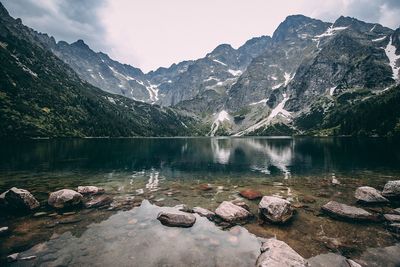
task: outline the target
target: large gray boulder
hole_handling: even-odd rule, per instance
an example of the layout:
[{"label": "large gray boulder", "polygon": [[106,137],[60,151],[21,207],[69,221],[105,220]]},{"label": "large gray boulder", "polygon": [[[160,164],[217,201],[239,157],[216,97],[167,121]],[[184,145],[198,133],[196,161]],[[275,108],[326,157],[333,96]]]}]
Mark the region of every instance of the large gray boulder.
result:
[{"label": "large gray boulder", "polygon": [[48,200],[48,204],[53,207],[57,209],[59,209],[77,206],[81,204],[83,199],[83,196],[79,193],[73,190],[69,189],[64,189],[51,193]]},{"label": "large gray boulder", "polygon": [[232,203],[232,202],[227,201],[223,201],[217,208],[215,211],[216,214],[224,220],[228,222],[241,221],[246,219],[251,216],[251,213],[245,209]]},{"label": "large gray boulder", "polygon": [[384,218],[388,221],[394,223],[400,223],[400,215],[394,214],[384,214]]},{"label": "large gray boulder", "polygon": [[271,196],[264,196],[259,204],[259,211],[263,218],[264,218],[270,222],[275,223],[284,223],[291,219],[293,215],[294,211],[289,201],[277,197]]},{"label": "large gray boulder", "polygon": [[36,209],[39,208],[40,204],[37,200],[30,192],[26,190],[14,187],[0,195],[0,207],[12,211],[31,211]]},{"label": "large gray boulder", "polygon": [[274,238],[270,238],[263,242],[261,249],[261,253],[256,262],[256,267],[282,267],[286,266],[295,267],[304,267],[309,266],[306,260],[295,251],[288,245],[284,242],[278,240]]},{"label": "large gray boulder", "polygon": [[209,219],[212,219],[215,215],[215,213],[207,209],[200,207],[194,207],[193,210],[193,212],[198,214],[203,217],[205,217]]},{"label": "large gray boulder", "polygon": [[163,211],[158,214],[157,219],[164,225],[172,227],[190,227],[195,223],[196,219],[196,217],[192,214],[179,211]]},{"label": "large gray boulder", "polygon": [[393,181],[389,181],[386,183],[382,192],[382,195],[386,197],[400,197],[400,180],[397,180]]},{"label": "large gray boulder", "polygon": [[322,210],[329,215],[334,218],[344,219],[348,220],[357,221],[375,221],[377,220],[377,216],[363,209],[357,207],[351,206],[336,202],[337,201],[331,201],[323,206],[322,205]]},{"label": "large gray boulder", "polygon": [[77,191],[77,192],[83,195],[90,195],[101,194],[105,192],[106,191],[102,188],[101,188],[94,186],[78,186]]},{"label": "large gray boulder", "polygon": [[384,203],[389,201],[384,197],[383,197],[379,191],[372,187],[367,186],[363,186],[356,189],[355,193],[355,197],[358,201],[368,203]]}]

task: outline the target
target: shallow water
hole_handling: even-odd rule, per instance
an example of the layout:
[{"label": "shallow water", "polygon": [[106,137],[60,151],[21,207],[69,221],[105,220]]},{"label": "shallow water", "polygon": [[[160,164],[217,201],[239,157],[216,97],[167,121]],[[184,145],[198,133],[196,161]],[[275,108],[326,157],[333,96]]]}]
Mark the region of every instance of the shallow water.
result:
[{"label": "shallow water", "polygon": [[[36,245],[30,252],[39,256],[38,263],[51,256],[72,265],[91,263],[99,265],[108,261],[121,265],[154,266],[184,266],[188,264],[195,266],[244,266],[253,264],[259,248],[259,242],[254,235],[261,237],[275,236],[286,242],[306,258],[330,251],[339,252],[351,257],[359,256],[368,248],[395,245],[396,240],[383,223],[359,224],[334,220],[320,213],[320,207],[331,199],[350,204],[355,204],[354,191],[358,186],[367,185],[381,189],[386,181],[400,178],[400,143],[384,139],[323,138],[138,138],[129,139],[40,140],[1,144],[0,159],[0,192],[15,186],[29,190],[43,203],[42,208],[48,215],[40,218],[26,217],[0,217],[0,226],[8,225],[13,233],[9,236],[0,238],[0,256],[27,250]],[[267,195],[279,195],[299,205],[296,216],[289,224],[282,226],[262,224],[255,218],[244,226],[249,232],[243,229],[239,241],[204,218],[200,218],[192,229],[165,228],[155,218],[160,208],[155,206],[174,206],[182,203],[191,206],[199,206],[213,210],[223,201],[239,198],[238,192],[246,188],[256,189]],[[75,188],[79,185],[95,185],[104,187],[117,203],[129,203],[114,210],[79,210],[73,215],[56,214],[45,205],[49,192],[64,188]],[[376,210],[383,211],[398,207],[398,202],[387,206],[371,207]],[[67,218],[77,219],[75,223],[54,225],[54,222]],[[253,213],[257,214],[257,201],[246,201]],[[206,183],[212,185],[212,191],[202,191],[198,185]],[[47,255],[58,246],[63,248],[53,256]],[[336,249],[330,244],[333,239],[342,244]],[[144,198],[155,205],[147,203],[135,209]],[[302,198],[313,198],[315,202],[305,204]],[[341,185],[331,185],[332,178],[339,180]],[[228,257],[231,250],[242,257]],[[82,255],[77,251],[84,247],[86,252]],[[196,237],[205,240],[193,243]],[[218,244],[218,250],[211,249]]]}]

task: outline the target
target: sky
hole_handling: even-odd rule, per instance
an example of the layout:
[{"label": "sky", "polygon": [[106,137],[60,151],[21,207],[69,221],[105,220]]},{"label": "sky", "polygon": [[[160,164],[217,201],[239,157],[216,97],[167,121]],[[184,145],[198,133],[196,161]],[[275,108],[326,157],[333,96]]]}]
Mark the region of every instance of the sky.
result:
[{"label": "sky", "polygon": [[145,72],[185,60],[201,58],[220,44],[227,43],[236,48],[252,37],[271,35],[281,22],[289,15],[301,14],[333,23],[340,15],[349,16],[368,22],[378,23],[394,29],[400,27],[400,0],[277,0],[113,0],[1,0],[12,16],[21,19],[25,25],[55,37],[57,41],[62,40],[70,43],[82,38],[93,50],[105,52],[113,59],[141,68]]}]

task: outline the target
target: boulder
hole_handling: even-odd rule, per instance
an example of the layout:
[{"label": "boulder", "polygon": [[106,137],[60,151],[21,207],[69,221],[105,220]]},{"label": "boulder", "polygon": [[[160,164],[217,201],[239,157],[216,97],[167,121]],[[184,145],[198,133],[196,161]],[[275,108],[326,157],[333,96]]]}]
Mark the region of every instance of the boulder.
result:
[{"label": "boulder", "polygon": [[284,223],[291,219],[293,215],[294,211],[289,201],[277,197],[271,196],[264,196],[259,204],[259,211],[263,218],[273,223]]},{"label": "boulder", "polygon": [[234,204],[231,202],[227,201],[223,201],[218,207],[215,211],[216,214],[224,220],[228,222],[240,221],[246,219],[251,216],[250,212],[243,208]]},{"label": "boulder", "polygon": [[400,208],[397,208],[393,210],[392,213],[400,215]]},{"label": "boulder", "polygon": [[215,213],[207,209],[200,207],[195,207],[193,208],[193,212],[194,212],[198,214],[203,217],[205,217],[209,219],[212,219],[215,215]]},{"label": "boulder", "polygon": [[356,221],[376,221],[377,217],[371,213],[363,209],[352,206],[346,205],[335,201],[331,201],[323,206],[322,205],[322,210],[332,217],[342,219],[344,219]]},{"label": "boulder", "polygon": [[15,254],[8,255],[6,259],[8,263],[9,263],[17,261],[19,254],[20,253],[13,253]]},{"label": "boulder", "polygon": [[83,197],[81,194],[73,190],[67,189],[63,189],[58,191],[51,193],[48,200],[48,204],[53,207],[59,209],[77,206],[78,205],[82,203]]},{"label": "boulder", "polygon": [[259,199],[263,196],[261,192],[251,189],[247,189],[239,192],[240,195],[245,198],[251,200]]},{"label": "boulder", "polygon": [[382,192],[382,195],[385,197],[400,197],[400,180],[397,180],[393,181],[389,181],[386,183]]},{"label": "boulder", "polygon": [[9,231],[9,228],[7,227],[0,227],[0,236],[6,235]]},{"label": "boulder", "polygon": [[169,211],[167,212],[160,212],[157,217],[158,220],[164,225],[172,227],[190,227],[195,223],[196,219],[196,218],[193,214],[181,212],[179,211]]},{"label": "boulder", "polygon": [[200,184],[199,187],[200,190],[205,191],[209,191],[213,189],[212,185],[210,184]]},{"label": "boulder", "polygon": [[241,207],[247,210],[248,211],[250,211],[250,207],[247,204],[247,203],[240,199],[236,199],[231,201],[230,202],[237,206]]},{"label": "boulder", "polygon": [[339,254],[331,253],[326,253],[328,254],[324,254],[318,255],[307,260],[310,266],[311,267],[328,267],[326,266],[333,267],[361,267],[361,265]]},{"label": "boulder", "polygon": [[26,190],[14,187],[0,195],[0,206],[9,210],[14,211],[31,211],[36,209],[39,208],[40,204],[37,200],[30,192]]},{"label": "boulder", "polygon": [[90,195],[101,194],[105,192],[106,191],[102,188],[101,188],[94,186],[78,186],[77,191],[77,192],[83,195]]},{"label": "boulder", "polygon": [[278,240],[274,238],[270,238],[263,242],[261,249],[261,255],[257,258],[256,267],[281,267],[285,266],[298,267],[304,267],[309,266],[306,260],[302,257],[288,245],[284,242]]},{"label": "boulder", "polygon": [[379,191],[372,187],[366,186],[362,186],[364,187],[358,187],[355,192],[355,197],[358,201],[368,203],[384,203],[389,201],[384,197],[383,197]]},{"label": "boulder", "polygon": [[400,215],[392,214],[384,214],[384,218],[388,221],[392,223],[400,223]]},{"label": "boulder", "polygon": [[95,208],[105,206],[111,204],[112,200],[113,201],[111,197],[104,195],[103,196],[99,196],[92,199],[86,202],[85,205],[86,208]]}]

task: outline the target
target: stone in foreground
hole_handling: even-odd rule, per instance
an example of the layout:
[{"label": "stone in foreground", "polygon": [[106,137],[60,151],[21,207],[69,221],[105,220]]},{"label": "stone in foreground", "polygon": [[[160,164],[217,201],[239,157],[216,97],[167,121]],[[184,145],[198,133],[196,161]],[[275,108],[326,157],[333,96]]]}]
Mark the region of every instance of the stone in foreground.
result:
[{"label": "stone in foreground", "polygon": [[355,193],[355,197],[358,201],[368,203],[384,203],[389,201],[384,197],[383,197],[379,191],[372,187],[367,186],[363,186],[356,189]]},{"label": "stone in foreground", "polygon": [[157,217],[158,220],[164,225],[172,227],[192,227],[196,220],[196,217],[192,214],[182,212],[178,211],[170,211],[168,212],[160,212]]},{"label": "stone in foreground", "polygon": [[400,197],[400,180],[397,180],[393,181],[389,181],[386,183],[382,192],[382,195],[385,197]]},{"label": "stone in foreground", "polygon": [[39,208],[40,204],[37,200],[30,192],[26,190],[14,187],[0,195],[0,206],[9,210],[16,211],[31,211],[35,209]]},{"label": "stone in foreground", "polygon": [[387,221],[394,223],[400,223],[400,215],[394,214],[385,214],[384,217]]},{"label": "stone in foreground", "polygon": [[264,196],[259,204],[259,211],[263,218],[270,222],[275,223],[284,223],[291,219],[293,215],[294,211],[289,201],[277,197],[269,196]]},{"label": "stone in foreground", "polygon": [[326,253],[328,254],[324,254],[318,255],[307,260],[310,266],[311,267],[328,267],[326,266],[333,267],[361,267],[361,265],[339,254],[331,253]]},{"label": "stone in foreground", "polygon": [[245,209],[232,203],[227,201],[223,201],[218,207],[215,211],[216,214],[224,220],[228,222],[231,222],[244,220],[251,216],[251,213],[249,212]]},{"label": "stone in foreground", "polygon": [[200,207],[195,207],[193,208],[193,212],[194,212],[200,215],[200,216],[205,217],[209,219],[213,218],[215,215],[215,213],[207,209]]},{"label": "stone in foreground", "polygon": [[253,200],[258,199],[263,197],[261,196],[263,196],[261,192],[251,189],[247,189],[239,192],[239,193],[241,196],[250,200]]},{"label": "stone in foreground", "polygon": [[111,204],[112,200],[112,198],[108,196],[102,195],[104,196],[99,196],[92,199],[85,203],[85,207],[88,208],[96,208],[105,206]]},{"label": "stone in foreground", "polygon": [[9,232],[9,228],[7,227],[0,227],[0,236],[7,234]]},{"label": "stone in foreground", "polygon": [[82,203],[83,197],[81,194],[73,190],[67,189],[63,189],[58,191],[51,193],[48,200],[48,204],[53,207],[59,209],[77,206],[78,205]]},{"label": "stone in foreground", "polygon": [[78,186],[77,191],[77,192],[83,195],[90,195],[101,194],[105,192],[106,191],[102,188],[101,188],[94,186]]},{"label": "stone in foreground", "polygon": [[256,265],[258,267],[281,267],[285,266],[298,267],[304,267],[309,266],[306,260],[302,257],[288,245],[284,242],[278,240],[274,238],[270,238],[265,241],[262,245],[261,249],[261,253],[257,260]]},{"label": "stone in foreground", "polygon": [[346,205],[335,201],[331,201],[323,206],[322,205],[322,210],[332,217],[342,219],[357,221],[376,221],[378,218],[374,215],[363,209],[352,206]]}]

